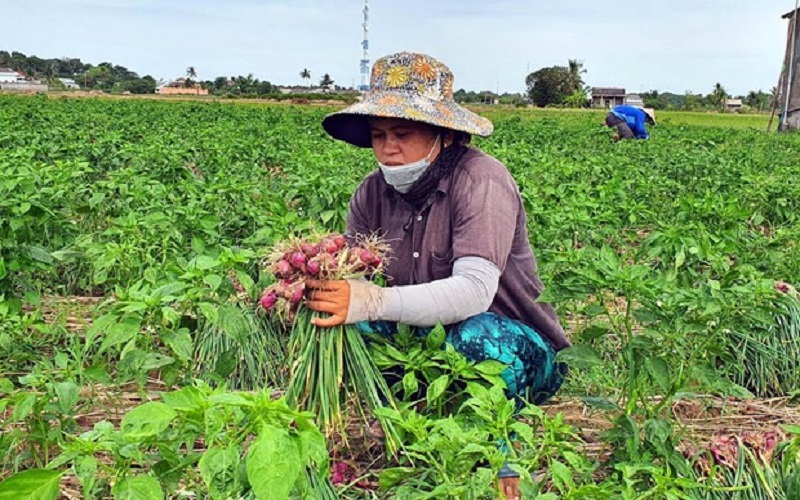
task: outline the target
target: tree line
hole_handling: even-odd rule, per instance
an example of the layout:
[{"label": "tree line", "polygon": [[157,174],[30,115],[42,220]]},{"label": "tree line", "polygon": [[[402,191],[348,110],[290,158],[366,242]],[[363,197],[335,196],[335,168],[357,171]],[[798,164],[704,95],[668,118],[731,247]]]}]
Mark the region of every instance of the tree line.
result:
[{"label": "tree line", "polygon": [[[589,107],[591,103],[590,96],[591,88],[585,84],[583,77],[586,73],[582,61],[570,59],[566,66],[557,66],[545,67],[529,74],[526,78],[526,94],[529,101],[539,107],[555,106],[566,107]],[[677,94],[652,90],[640,93],[644,106],[656,109],[695,110],[725,110],[728,99],[736,98],[742,100],[743,105],[753,110],[760,111],[767,111],[777,97],[777,88],[773,87],[770,94],[759,89],[751,91],[746,95],[734,96],[728,93],[721,83],[716,83],[711,92],[705,95],[688,91],[683,94]]]},{"label": "tree line", "polygon": [[[129,92],[135,94],[153,94],[159,84],[151,75],[140,76],[126,67],[105,62],[96,65],[85,63],[78,58],[57,58],[45,59],[34,55],[28,56],[21,52],[0,50],[0,67],[7,67],[24,73],[26,77],[42,81],[55,89],[64,88],[60,78],[68,78],[73,80],[84,89],[116,93]],[[196,68],[190,65],[185,72],[185,76],[171,83],[193,89],[197,85],[216,95],[247,96],[264,96],[279,93],[278,87],[267,80],[260,80],[251,73],[247,75],[221,76],[207,80],[198,80]],[[346,89],[336,85],[333,79],[326,73],[321,77],[318,90],[340,92]],[[302,79],[311,81],[311,72],[305,68],[301,73]],[[312,89],[309,84],[308,91]]]},{"label": "tree line", "polygon": [[[0,50],[0,66],[23,72],[29,77],[43,81],[55,89],[64,86],[58,78],[69,78],[85,89],[119,93],[150,94],[155,92],[158,82],[150,75],[141,76],[123,66],[105,62],[95,65],[83,62],[78,58],[47,59],[15,51],[11,52]],[[531,104],[541,107],[589,107],[591,89],[583,80],[587,72],[582,61],[570,58],[566,64],[540,68],[525,77],[525,93],[508,93],[500,94],[489,91],[474,92],[460,89],[454,93],[454,99],[459,103],[520,105]],[[194,66],[188,66],[185,77],[178,82],[187,87],[199,85],[213,94],[225,96],[265,96],[279,93],[278,87],[267,80],[260,80],[252,75],[221,76],[208,80],[196,80],[197,73]],[[657,109],[698,110],[724,110],[726,100],[733,97],[718,82],[707,95],[689,92],[678,94],[653,90],[639,93],[645,106]],[[320,90],[324,92],[353,93],[355,89],[338,86],[328,73],[322,74],[316,87],[311,87],[312,73],[305,67],[298,74],[306,84],[306,91]],[[749,108],[760,111],[768,110],[776,97],[777,89],[773,88],[770,93],[755,89],[746,95],[736,96]]]},{"label": "tree line", "polygon": [[82,62],[79,58],[46,59],[35,56],[27,56],[21,52],[0,50],[0,67],[7,67],[17,71],[23,71],[27,77],[45,82],[53,88],[59,88],[63,86],[59,78],[68,78],[85,88],[107,91],[127,91],[138,94],[153,93],[156,87],[156,81],[152,76],[148,75],[141,77],[136,73],[124,67],[107,62],[94,65]]}]

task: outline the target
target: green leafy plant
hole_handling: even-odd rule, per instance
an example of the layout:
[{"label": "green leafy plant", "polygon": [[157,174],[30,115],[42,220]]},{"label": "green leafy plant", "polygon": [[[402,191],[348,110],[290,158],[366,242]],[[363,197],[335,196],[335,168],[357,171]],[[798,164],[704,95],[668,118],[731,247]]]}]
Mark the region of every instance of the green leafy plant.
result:
[{"label": "green leafy plant", "polygon": [[[383,409],[379,410],[385,417],[394,421],[402,433],[406,445],[398,467],[385,469],[380,476],[380,486],[402,498],[458,498],[493,498],[497,495],[496,476],[505,463],[521,474],[524,494],[535,496],[553,488],[565,495],[574,494],[576,499],[591,490],[583,487],[591,480],[594,467],[579,454],[577,448],[568,441],[578,439],[573,430],[559,417],[551,419],[537,406],[526,406],[516,415],[516,402],[506,398],[502,384],[487,388],[476,382],[471,382],[466,386],[470,396],[462,405],[456,415],[443,418],[423,415],[410,406],[401,410]],[[534,480],[531,474],[540,470],[544,472]]]},{"label": "green leafy plant", "polygon": [[372,351],[376,364],[387,376],[398,380],[392,388],[396,395],[402,394],[405,401],[424,401],[427,413],[435,413],[440,416],[449,413],[460,406],[466,395],[465,390],[469,383],[481,381],[488,386],[497,385],[506,386],[499,374],[508,367],[504,364],[491,360],[478,363],[471,362],[455,351],[453,347],[445,342],[446,330],[439,324],[424,335],[419,335],[415,329],[404,325],[398,325],[398,332],[389,339],[373,335]]},{"label": "green leafy plant", "polygon": [[16,471],[31,463],[41,468],[51,460],[59,445],[64,443],[65,436],[77,430],[76,415],[76,408],[79,402],[80,387],[73,379],[65,378],[57,371],[53,373],[40,367],[38,370],[19,378],[23,388],[17,390],[9,379],[0,379],[0,390],[7,395],[0,404],[0,408],[12,407],[8,417],[3,426],[4,440],[8,449],[3,450],[2,461]]},{"label": "green leafy plant", "polygon": [[[56,471],[67,465],[82,483],[85,496],[92,496],[110,489],[115,498],[164,498],[165,491],[173,493],[180,488],[193,490],[197,495],[223,499],[253,493],[259,498],[287,498],[296,494],[321,498],[334,498],[328,481],[329,461],[324,438],[311,419],[312,415],[291,410],[282,399],[272,400],[269,389],[258,393],[230,392],[199,383],[180,390],[163,394],[163,401],[150,401],[134,408],[125,414],[118,429],[105,420],[94,425],[94,429],[63,443],[63,453],[46,465],[49,470]],[[59,477],[65,472],[27,471],[8,479],[5,494],[22,496],[30,489],[29,478],[37,474],[51,478]]]}]

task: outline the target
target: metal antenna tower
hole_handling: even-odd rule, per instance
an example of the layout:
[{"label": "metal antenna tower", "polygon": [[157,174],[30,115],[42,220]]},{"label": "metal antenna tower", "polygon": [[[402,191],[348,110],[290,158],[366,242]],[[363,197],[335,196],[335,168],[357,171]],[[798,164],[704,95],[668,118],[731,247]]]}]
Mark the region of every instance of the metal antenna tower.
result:
[{"label": "metal antenna tower", "polygon": [[369,42],[368,38],[369,30],[368,24],[369,18],[369,0],[365,0],[365,5],[363,11],[364,20],[362,24],[363,30],[363,39],[361,43],[363,50],[362,57],[360,61],[361,83],[359,90],[363,92],[369,90]]}]

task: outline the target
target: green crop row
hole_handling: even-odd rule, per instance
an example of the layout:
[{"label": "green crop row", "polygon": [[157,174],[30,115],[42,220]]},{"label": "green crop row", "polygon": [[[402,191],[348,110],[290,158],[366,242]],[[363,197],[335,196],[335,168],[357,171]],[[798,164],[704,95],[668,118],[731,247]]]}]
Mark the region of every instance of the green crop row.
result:
[{"label": "green crop row", "polygon": [[[615,451],[611,464],[590,463],[577,455],[574,436],[560,420],[546,418],[530,406],[524,414],[550,436],[545,442],[512,423],[502,397],[471,387],[471,397],[453,421],[407,411],[390,415],[420,453],[416,462],[438,468],[433,476],[403,460],[381,478],[388,496],[420,490],[459,497],[463,480],[490,496],[492,474],[503,463],[492,447],[493,425],[525,434],[518,466],[529,472],[545,466],[549,472],[528,491],[595,498],[683,495],[717,498],[745,477],[711,480],[717,490],[688,479],[693,467],[678,451],[672,402],[693,393],[738,397],[788,396],[800,390],[800,309],[792,283],[800,283],[800,184],[796,180],[800,135],[764,133],[766,117],[662,112],[649,141],[613,143],[600,111],[486,110],[496,133],[473,143],[506,164],[519,184],[528,217],[528,231],[547,289],[544,297],[555,305],[576,347],[560,353],[572,370],[563,395],[578,397],[613,416],[613,430],[605,440]],[[56,99],[0,95],[0,392],[9,395],[0,405],[14,431],[0,435],[0,457],[9,470],[52,464],[52,454],[65,450],[80,426],[74,407],[91,403],[81,388],[134,382],[141,392],[155,376],[172,389],[190,387],[196,377],[235,387],[282,385],[280,336],[247,336],[261,324],[250,319],[252,301],[270,278],[259,274],[259,262],[266,248],[295,234],[343,230],[349,196],[364,176],[376,167],[372,153],[330,140],[319,125],[326,108],[247,103],[150,100]],[[178,484],[157,470],[150,452],[156,449],[167,465],[191,471],[198,462],[201,474],[190,481],[200,490],[216,481],[197,454],[184,455],[175,433],[194,432],[195,422],[159,408],[172,419],[141,443],[107,426],[83,438],[81,452],[60,460],[91,485],[93,451],[113,453],[120,484],[156,488],[146,475],[127,476],[129,467],[152,467],[162,486]],[[53,319],[48,308],[59,296],[95,296],[102,302],[92,313],[93,325],[76,333],[63,316]],[[233,484],[225,493],[249,491],[244,449],[224,453],[217,448],[213,466]],[[260,420],[232,407],[243,406],[238,395],[217,395],[202,408],[221,407],[249,423]],[[782,470],[752,469],[771,476],[776,499],[791,489],[791,459]],[[199,340],[216,331],[215,349],[222,349],[215,366],[198,365]],[[465,362],[452,360],[417,374],[419,389]],[[299,474],[308,463],[297,461],[298,488],[316,488],[317,474]],[[263,429],[250,426],[239,437],[263,435]],[[59,481],[62,475],[41,473],[38,481]],[[394,370],[412,370],[401,355]],[[417,345],[407,349],[436,359]],[[280,435],[298,436],[290,425]]]}]

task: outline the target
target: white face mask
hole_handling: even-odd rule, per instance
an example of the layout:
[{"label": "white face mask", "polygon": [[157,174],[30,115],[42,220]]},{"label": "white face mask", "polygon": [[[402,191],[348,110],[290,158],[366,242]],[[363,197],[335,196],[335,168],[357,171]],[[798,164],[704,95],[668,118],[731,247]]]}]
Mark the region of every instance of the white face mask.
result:
[{"label": "white face mask", "polygon": [[417,179],[419,179],[431,164],[429,157],[433,152],[438,141],[438,136],[431,149],[427,155],[418,161],[399,166],[388,166],[378,162],[380,168],[387,183],[394,187],[399,193],[406,193],[411,187]]}]

